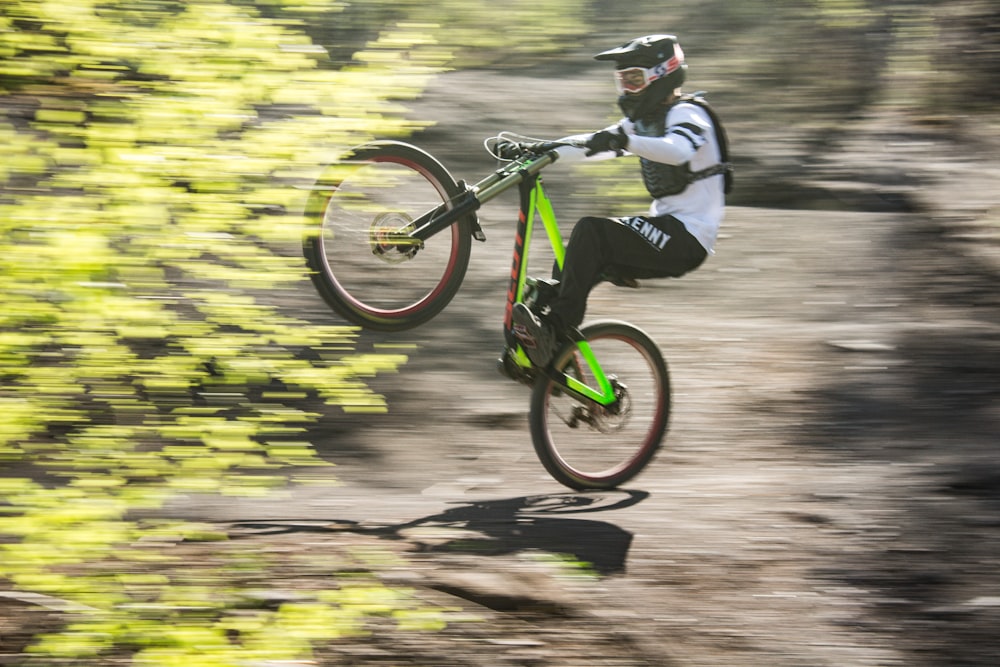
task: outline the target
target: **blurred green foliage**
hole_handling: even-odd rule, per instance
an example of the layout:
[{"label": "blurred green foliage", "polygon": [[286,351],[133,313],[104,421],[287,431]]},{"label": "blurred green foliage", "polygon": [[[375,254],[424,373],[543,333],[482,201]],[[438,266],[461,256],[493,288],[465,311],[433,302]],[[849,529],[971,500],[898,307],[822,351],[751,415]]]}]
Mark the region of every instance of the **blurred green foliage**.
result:
[{"label": "blurred green foliage", "polygon": [[[208,526],[130,520],[130,510],[158,507],[174,492],[262,495],[288,483],[284,466],[322,466],[305,434],[319,404],[348,411],[385,412],[386,402],[366,385],[366,378],[395,370],[406,358],[398,353],[357,354],[353,328],[309,323],[278,307],[275,289],[309,288],[298,251],[303,193],[293,185],[308,181],[333,155],[372,137],[405,136],[424,124],[407,118],[405,102],[419,95],[432,76],[456,64],[500,62],[517,51],[547,52],[583,28],[577,2],[452,2],[305,0],[5,0],[0,7],[0,211],[0,457],[7,471],[0,479],[0,578],[10,586],[57,602],[69,614],[63,630],[42,635],[30,650],[41,661],[134,658],[134,664],[216,666],[303,658],[314,643],[363,632],[367,618],[388,617],[409,631],[440,628],[441,614],[365,575],[329,576],[327,589],[307,601],[246,609],[244,582],[266,580],[274,563],[247,563],[247,552]],[[218,545],[211,568],[178,561],[167,547],[208,541]],[[527,27],[522,32],[496,30],[509,21]]]}]

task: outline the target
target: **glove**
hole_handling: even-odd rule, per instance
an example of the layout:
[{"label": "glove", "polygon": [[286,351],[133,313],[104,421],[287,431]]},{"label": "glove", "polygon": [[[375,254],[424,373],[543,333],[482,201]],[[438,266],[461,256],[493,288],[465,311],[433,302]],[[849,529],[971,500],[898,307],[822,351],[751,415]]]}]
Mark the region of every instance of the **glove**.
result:
[{"label": "glove", "polygon": [[629,138],[620,125],[616,131],[603,130],[595,133],[589,139],[586,144],[587,149],[586,156],[590,156],[600,152],[613,151],[620,157],[629,144]]},{"label": "glove", "polygon": [[495,156],[502,160],[514,160],[519,158],[525,152],[521,144],[514,142],[504,140],[506,141],[498,141],[494,148]]}]

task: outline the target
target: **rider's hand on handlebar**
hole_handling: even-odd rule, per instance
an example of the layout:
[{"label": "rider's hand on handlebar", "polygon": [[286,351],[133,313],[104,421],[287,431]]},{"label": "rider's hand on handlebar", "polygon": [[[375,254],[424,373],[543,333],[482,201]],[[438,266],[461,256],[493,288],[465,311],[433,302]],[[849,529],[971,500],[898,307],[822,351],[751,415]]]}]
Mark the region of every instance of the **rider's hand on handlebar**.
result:
[{"label": "rider's hand on handlebar", "polygon": [[552,150],[556,143],[543,141],[529,142],[517,142],[509,140],[499,140],[494,147],[494,155],[502,160],[515,160],[528,155],[540,155],[548,151]]},{"label": "rider's hand on handlebar", "polygon": [[523,145],[516,142],[506,140],[502,140],[495,143],[494,152],[496,157],[502,160],[515,160],[522,156],[525,152]]},{"label": "rider's hand on handlebar", "polygon": [[618,126],[617,131],[602,130],[593,134],[586,143],[587,149],[586,156],[590,156],[602,152],[612,151],[620,156],[627,147],[629,142],[629,138],[622,127]]}]

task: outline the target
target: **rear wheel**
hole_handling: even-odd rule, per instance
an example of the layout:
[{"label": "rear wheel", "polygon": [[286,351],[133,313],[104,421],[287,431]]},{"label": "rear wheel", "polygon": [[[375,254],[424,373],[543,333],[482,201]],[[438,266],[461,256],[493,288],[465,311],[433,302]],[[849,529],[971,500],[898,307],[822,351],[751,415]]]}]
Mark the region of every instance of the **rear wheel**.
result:
[{"label": "rear wheel", "polygon": [[[644,332],[624,322],[594,322],[581,329],[619,399],[617,409],[604,408],[575,398],[564,392],[557,383],[545,376],[540,376],[533,389],[530,413],[531,434],[537,455],[548,472],[560,483],[574,489],[605,489],[617,487],[639,474],[653,458],[660,446],[667,427],[670,409],[670,384],[666,364],[657,346]],[[575,343],[566,345],[556,356],[553,367],[593,387],[595,382]]]},{"label": "rear wheel", "polygon": [[398,142],[374,142],[354,149],[347,158],[327,168],[310,194],[307,213],[310,224],[302,247],[316,289],[333,310],[351,322],[374,330],[397,331],[420,325],[435,316],[451,301],[463,280],[471,252],[472,219],[465,217],[423,243],[408,236],[416,219],[458,195],[461,190],[447,170],[429,154],[413,146]]}]

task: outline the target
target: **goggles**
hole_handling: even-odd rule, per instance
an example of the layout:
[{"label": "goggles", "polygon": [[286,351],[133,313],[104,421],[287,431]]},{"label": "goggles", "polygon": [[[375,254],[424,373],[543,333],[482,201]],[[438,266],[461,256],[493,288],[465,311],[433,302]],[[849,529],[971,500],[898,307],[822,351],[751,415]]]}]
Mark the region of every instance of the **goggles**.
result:
[{"label": "goggles", "polygon": [[679,69],[683,61],[682,56],[674,55],[670,59],[651,68],[631,67],[615,71],[615,84],[619,94],[636,94],[643,91],[656,81]]}]

